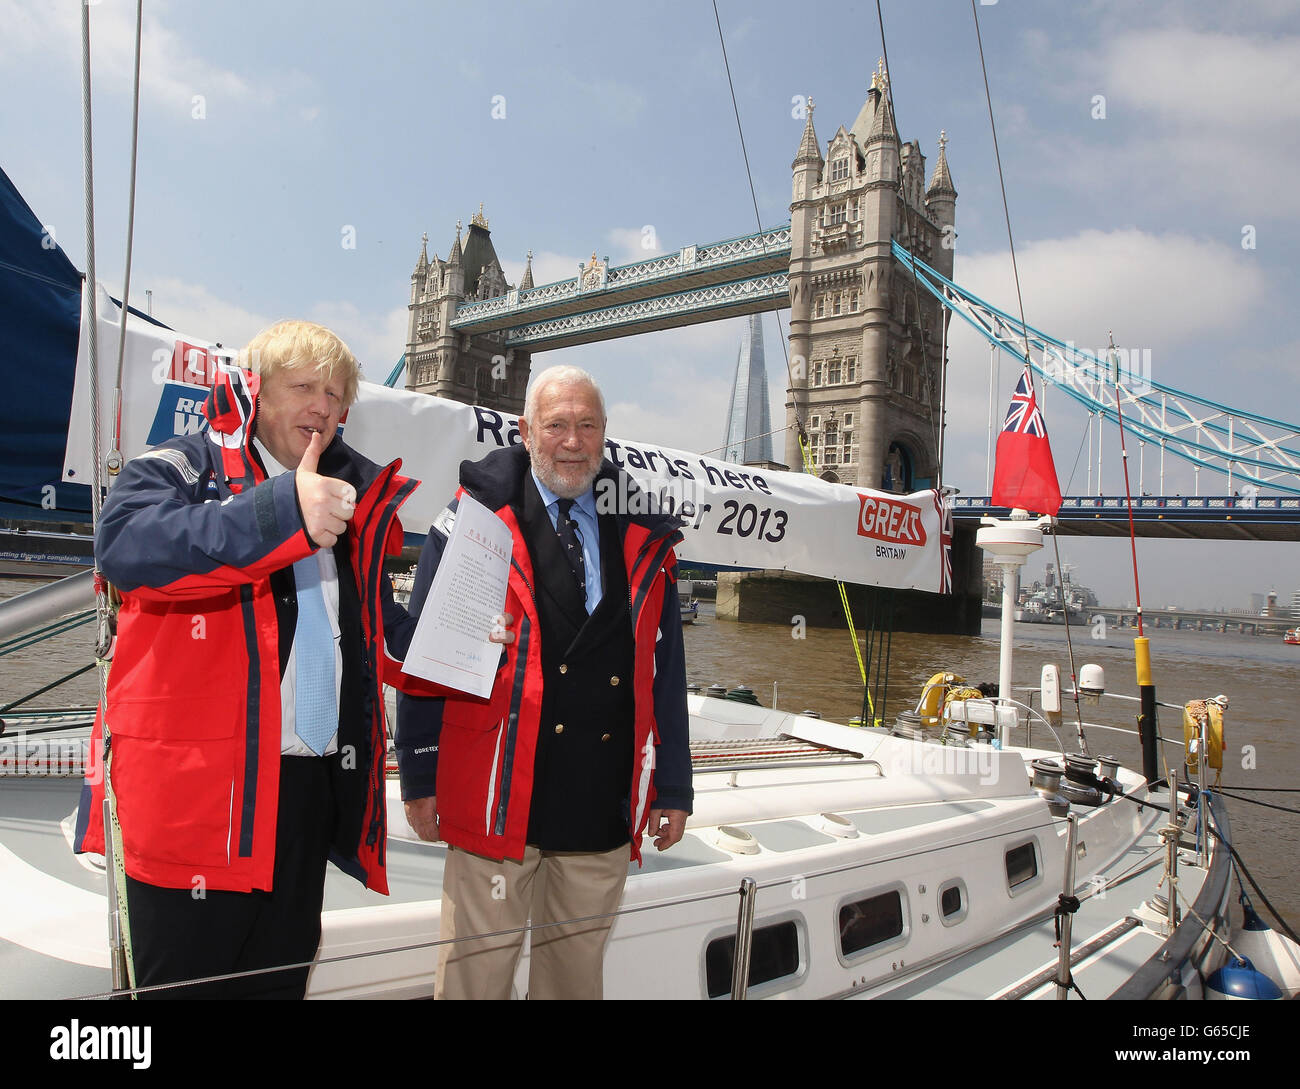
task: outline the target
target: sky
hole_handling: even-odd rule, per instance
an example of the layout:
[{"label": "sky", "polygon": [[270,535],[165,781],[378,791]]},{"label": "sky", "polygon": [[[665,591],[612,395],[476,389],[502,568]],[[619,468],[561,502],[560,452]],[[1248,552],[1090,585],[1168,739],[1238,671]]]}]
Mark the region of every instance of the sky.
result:
[{"label": "sky", "polygon": [[[509,282],[517,283],[531,249],[536,283],[567,278],[594,252],[616,264],[753,232],[756,222],[711,3],[500,3],[146,0],[131,301],[175,328],[238,346],[276,319],[300,316],[332,326],[353,348],[371,379],[382,382],[404,350],[411,276],[426,231],[431,252],[447,257],[456,229],[482,206]],[[1300,17],[1293,3],[984,1],[978,10],[1026,315],[1030,324],[1086,348],[1115,343],[1150,352],[1152,377],[1176,388],[1280,419],[1300,418],[1300,342],[1291,313],[1300,278]],[[717,0],[762,225],[788,222],[791,166],[802,132],[801,96],[812,96],[822,146],[861,109],[882,45],[874,4]],[[964,0],[893,0],[882,5],[896,112],[903,139],[919,139],[931,170],[941,129],[957,191],[955,281],[1006,310],[1016,309],[1011,260],[970,4]],[[85,269],[79,0],[0,0],[0,164],[77,266]],[[703,453],[719,449],[743,318],[538,355],[533,366],[572,362],[597,376],[609,402],[609,434]],[[92,32],[97,274],[120,294],[126,249],[134,2],[89,0]],[[1300,584],[1295,544],[1138,541],[1143,604],[1235,608],[1273,587],[1287,600]],[[945,480],[967,494],[986,495],[990,373],[988,348],[962,329],[950,341]],[[1091,441],[1083,410],[1049,389],[1043,403],[1063,491],[1122,493],[1117,431]],[[1127,543],[1062,537],[1062,559],[1109,604],[1133,600]],[[774,427],[782,427],[784,311],[764,316]],[[991,398],[996,426],[1017,377],[1005,356]],[[1189,468],[1166,459],[1165,492],[1191,494],[1197,485]],[[1156,458],[1143,456],[1142,490],[1158,491]],[[1029,561],[1025,578],[1040,577],[1050,548]],[[1201,494],[1227,490],[1202,472]]]}]

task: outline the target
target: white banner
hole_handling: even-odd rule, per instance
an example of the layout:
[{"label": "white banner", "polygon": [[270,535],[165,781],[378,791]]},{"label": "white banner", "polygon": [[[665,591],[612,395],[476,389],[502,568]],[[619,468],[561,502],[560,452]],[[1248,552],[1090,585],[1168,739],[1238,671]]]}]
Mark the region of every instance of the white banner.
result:
[{"label": "white banner", "polygon": [[[749,468],[687,452],[607,436],[606,455],[632,476],[654,504],[678,514],[686,523],[678,556],[684,561],[753,568],[784,569],[855,583],[946,592],[950,586],[951,520],[933,489],[902,496],[828,483],[805,474]],[[363,382],[342,429],[347,443],[381,465],[401,457],[404,473],[423,481],[401,511],[405,530],[422,535],[456,490],[460,463],[519,442],[517,418],[489,409]],[[122,410],[122,452],[129,458],[164,440],[206,428],[201,410],[218,356],[233,354],[201,338],[176,335],[133,317],[128,322]],[[64,479],[90,483],[89,385],[83,332]],[[118,338],[118,310],[101,290],[98,346],[103,449],[109,449]],[[635,512],[634,498],[610,491],[596,498],[601,509]]]}]

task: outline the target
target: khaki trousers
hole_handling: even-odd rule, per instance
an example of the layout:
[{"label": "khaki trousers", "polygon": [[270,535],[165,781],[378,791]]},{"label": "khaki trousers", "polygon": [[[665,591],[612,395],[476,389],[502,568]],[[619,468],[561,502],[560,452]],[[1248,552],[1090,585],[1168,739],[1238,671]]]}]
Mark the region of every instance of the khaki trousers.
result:
[{"label": "khaki trousers", "polygon": [[[525,935],[522,927],[532,918],[528,998],[533,999],[599,999],[603,997],[603,956],[613,918],[608,917],[561,925],[560,921],[613,914],[621,900],[630,861],[630,844],[605,852],[555,852],[526,847],[523,861],[491,859],[450,847],[444,874],[438,972],[435,995],[438,999],[508,999]],[[448,942],[452,939],[504,931],[516,931],[492,938]]]}]

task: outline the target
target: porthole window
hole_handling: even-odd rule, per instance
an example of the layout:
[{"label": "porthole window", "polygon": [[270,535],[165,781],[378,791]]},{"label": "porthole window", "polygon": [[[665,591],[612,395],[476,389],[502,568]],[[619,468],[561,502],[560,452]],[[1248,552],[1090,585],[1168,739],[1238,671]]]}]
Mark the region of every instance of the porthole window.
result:
[{"label": "porthole window", "polygon": [[[800,967],[798,927],[792,918],[777,923],[755,928],[752,935],[751,955],[747,987],[752,989],[766,983],[797,975]],[[731,994],[733,961],[735,952],[735,934],[730,934],[715,939],[706,946],[705,963],[707,997],[716,998]]]},{"label": "porthole window", "polygon": [[964,882],[959,879],[951,879],[940,887],[938,900],[940,921],[946,926],[953,926],[961,922],[968,915],[968,894]]},{"label": "porthole window", "polygon": [[1034,880],[1038,875],[1038,868],[1034,843],[1030,841],[1007,851],[1005,857],[1006,870],[1009,888],[1013,890]]},{"label": "porthole window", "polygon": [[888,943],[901,936],[904,931],[904,917],[901,893],[897,888],[886,892],[845,903],[839,909],[838,922],[841,956],[847,957],[871,948]]}]

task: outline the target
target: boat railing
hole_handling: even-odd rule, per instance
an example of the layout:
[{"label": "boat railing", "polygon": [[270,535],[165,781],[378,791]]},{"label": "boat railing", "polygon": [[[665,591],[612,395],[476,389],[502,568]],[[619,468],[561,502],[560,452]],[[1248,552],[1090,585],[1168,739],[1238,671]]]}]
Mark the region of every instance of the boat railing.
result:
[{"label": "boat railing", "polygon": [[[1026,731],[1025,747],[1032,748],[1033,723],[1035,718],[1044,723],[1042,716],[1033,706],[1035,696],[1041,694],[1041,689],[1035,686],[1017,690],[1027,692],[1027,702],[1019,706],[1029,711],[1022,726]],[[1092,730],[1100,730],[1124,734],[1141,738],[1137,730],[1087,721],[1082,721],[1082,729],[1086,732]],[[1101,699],[1140,703],[1140,697],[1108,691],[1101,694]],[[1185,744],[1183,737],[1172,738],[1157,734],[1157,739],[1164,744],[1183,748]],[[1181,715],[1184,709],[1182,705],[1157,700],[1155,706],[1177,712]],[[1061,694],[1062,703],[1075,698],[1075,690],[1063,690]],[[1091,694],[1079,693],[1085,703],[1091,700]],[[1063,725],[1069,725],[1068,721],[1063,721]]]}]

